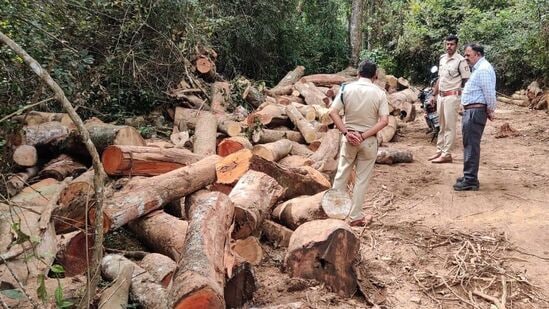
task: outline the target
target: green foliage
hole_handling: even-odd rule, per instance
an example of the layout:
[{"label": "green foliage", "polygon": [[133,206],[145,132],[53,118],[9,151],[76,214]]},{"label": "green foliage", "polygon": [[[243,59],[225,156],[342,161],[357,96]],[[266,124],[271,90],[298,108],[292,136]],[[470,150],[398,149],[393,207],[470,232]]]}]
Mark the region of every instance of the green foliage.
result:
[{"label": "green foliage", "polygon": [[18,289],[4,289],[6,290],[1,290],[0,293],[9,298],[18,300],[23,298],[24,296],[23,292]]}]

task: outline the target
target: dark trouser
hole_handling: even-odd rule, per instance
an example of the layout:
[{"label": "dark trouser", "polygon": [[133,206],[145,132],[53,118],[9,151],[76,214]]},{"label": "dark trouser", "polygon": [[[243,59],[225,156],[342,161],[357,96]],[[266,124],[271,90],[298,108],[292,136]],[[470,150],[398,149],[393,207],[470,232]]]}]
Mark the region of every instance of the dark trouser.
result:
[{"label": "dark trouser", "polygon": [[480,156],[480,145],[481,139],[487,120],[487,113],[485,109],[466,109],[463,114],[462,121],[462,129],[464,152],[464,182],[470,184],[474,184],[478,183],[478,175]]}]

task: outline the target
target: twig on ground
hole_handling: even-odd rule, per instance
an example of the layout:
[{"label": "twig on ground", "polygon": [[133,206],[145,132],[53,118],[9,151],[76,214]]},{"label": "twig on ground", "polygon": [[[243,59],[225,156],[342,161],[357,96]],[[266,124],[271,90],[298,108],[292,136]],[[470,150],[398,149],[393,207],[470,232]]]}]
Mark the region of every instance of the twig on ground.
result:
[{"label": "twig on ground", "polygon": [[51,97],[46,99],[29,105],[25,106],[14,112],[0,119],[0,123],[14,116],[18,115],[24,111],[28,109],[32,108],[38,105],[45,103],[54,99],[56,99],[53,97]]}]

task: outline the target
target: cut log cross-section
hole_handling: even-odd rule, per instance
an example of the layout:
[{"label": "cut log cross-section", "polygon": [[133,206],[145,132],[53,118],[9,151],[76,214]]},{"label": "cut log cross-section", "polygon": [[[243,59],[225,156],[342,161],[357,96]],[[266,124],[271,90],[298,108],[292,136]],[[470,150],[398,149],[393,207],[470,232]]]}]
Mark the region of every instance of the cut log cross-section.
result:
[{"label": "cut log cross-section", "polygon": [[264,144],[259,144],[254,146],[252,150],[253,153],[261,157],[270,161],[278,161],[283,158],[287,156],[290,152],[293,145],[291,141],[287,139],[282,139],[275,142]]},{"label": "cut log cross-section", "polygon": [[187,231],[188,223],[173,216],[168,214],[161,210],[158,210],[131,222],[128,225],[131,231],[137,235],[140,240],[144,241],[147,246],[156,252],[167,256],[175,261],[179,261],[182,250],[185,243],[185,235]]},{"label": "cut log cross-section", "polygon": [[139,146],[127,146],[113,145],[106,148],[102,155],[102,163],[108,175],[156,176],[163,174],[199,161],[203,156],[192,153],[186,149],[176,148],[166,148]]},{"label": "cut log cross-section", "polygon": [[[104,216],[105,220],[104,225],[105,230],[117,228],[122,226],[131,221],[157,209],[169,202],[201,189],[213,183],[216,178],[216,172],[215,165],[219,161],[220,157],[216,155],[212,155],[188,166],[160,175],[141,180],[133,180],[129,183],[121,190],[115,193],[106,203],[104,207]],[[89,217],[94,220],[94,215],[92,212]]]},{"label": "cut log cross-section", "polygon": [[58,234],[57,239],[59,249],[56,256],[56,263],[64,267],[64,276],[69,277],[84,274],[86,270],[89,266],[88,257],[91,257],[93,253],[94,238],[92,234],[89,234],[83,231],[76,231],[65,234],[59,235]]},{"label": "cut log cross-section", "polygon": [[248,237],[259,228],[264,218],[268,216],[272,207],[283,194],[285,190],[272,177],[260,172],[249,170],[241,177],[230,193],[229,197],[235,206],[235,225],[232,236],[235,239],[240,239]]},{"label": "cut log cross-section", "polygon": [[299,130],[308,144],[316,140],[318,136],[317,132],[312,124],[304,118],[302,114],[292,105],[288,105],[286,108],[286,113],[290,119]]},{"label": "cut log cross-section", "polygon": [[58,202],[59,206],[53,210],[52,216],[54,220],[55,228],[57,233],[66,233],[82,227],[85,225],[86,211],[93,206],[94,201],[93,197],[95,193],[93,184],[94,170],[89,170],[71,181],[66,188],[62,191]]},{"label": "cut log cross-section", "polygon": [[292,235],[285,259],[285,266],[291,276],[318,280],[325,283],[329,289],[342,296],[349,297],[355,293],[357,288],[356,276],[353,265],[359,255],[360,242],[349,226],[343,221],[335,219],[326,219],[307,222],[296,229]]},{"label": "cut log cross-section", "polygon": [[20,166],[25,167],[30,167],[35,166],[38,160],[38,156],[37,151],[35,147],[30,145],[19,145],[15,150],[12,157],[14,162]]},{"label": "cut log cross-section", "polygon": [[225,138],[218,144],[217,149],[217,154],[223,157],[242,149],[252,149],[252,145],[249,140],[245,137],[241,136],[235,136],[233,137]]},{"label": "cut log cross-section", "polygon": [[168,297],[171,308],[189,308],[208,309],[225,308],[224,293],[225,270],[224,261],[226,243],[234,212],[234,207],[227,195],[217,192],[199,191],[189,197],[189,210],[190,218],[188,230],[186,236],[186,241],[181,260],[177,271],[174,275]]},{"label": "cut log cross-section", "polygon": [[302,195],[312,195],[329,188],[329,184],[326,180],[319,179],[306,170],[287,168],[253,154],[250,150],[241,150],[230,155],[222,159],[216,166],[217,182],[224,184],[231,184],[235,183],[249,170],[253,170],[262,172],[274,178],[282,187],[287,188],[283,198],[287,199]]}]

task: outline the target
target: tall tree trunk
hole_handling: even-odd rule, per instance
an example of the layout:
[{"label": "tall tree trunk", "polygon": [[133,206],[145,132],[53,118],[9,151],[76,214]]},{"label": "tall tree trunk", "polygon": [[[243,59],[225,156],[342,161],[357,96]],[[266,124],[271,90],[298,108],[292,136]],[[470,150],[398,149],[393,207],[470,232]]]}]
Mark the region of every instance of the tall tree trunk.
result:
[{"label": "tall tree trunk", "polygon": [[352,0],[352,10],[350,18],[349,27],[349,33],[351,49],[351,65],[356,66],[360,59],[360,52],[362,48],[363,35],[362,24],[363,18],[364,0]]}]

